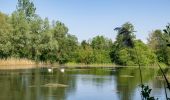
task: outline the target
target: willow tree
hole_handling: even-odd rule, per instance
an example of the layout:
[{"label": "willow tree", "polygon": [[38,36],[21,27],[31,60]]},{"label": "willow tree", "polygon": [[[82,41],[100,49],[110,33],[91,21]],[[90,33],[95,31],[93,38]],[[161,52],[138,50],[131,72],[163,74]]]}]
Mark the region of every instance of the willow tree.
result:
[{"label": "willow tree", "polygon": [[111,57],[113,62],[120,65],[138,65],[139,62],[141,65],[145,65],[154,64],[156,59],[155,60],[155,55],[152,51],[152,50],[148,48],[148,46],[141,41],[136,39],[134,33],[134,27],[131,23],[127,22],[120,27],[115,28],[115,29],[118,33],[116,39],[116,41],[114,43],[113,49],[111,53]]}]

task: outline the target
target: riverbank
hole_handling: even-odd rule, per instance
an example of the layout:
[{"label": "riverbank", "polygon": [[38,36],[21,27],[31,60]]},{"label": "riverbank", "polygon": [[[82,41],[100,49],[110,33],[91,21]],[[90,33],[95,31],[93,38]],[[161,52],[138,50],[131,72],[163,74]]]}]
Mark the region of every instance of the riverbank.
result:
[{"label": "riverbank", "polygon": [[107,64],[88,64],[90,65],[82,64],[76,64],[72,65],[66,64],[62,65],[56,64],[51,65],[49,64],[19,64],[15,63],[17,64],[12,64],[0,65],[0,70],[6,70],[21,69],[26,69],[39,68],[43,68],[47,67],[45,68],[49,67],[56,68],[63,67],[71,69],[73,69],[76,68],[74,69],[80,68],[78,69],[89,68],[110,68],[117,67],[115,65]]},{"label": "riverbank", "polygon": [[[50,67],[56,68],[60,67],[71,68],[106,68],[121,67],[134,67],[138,68],[138,66],[122,66],[110,63],[106,64],[91,64],[75,63],[68,63],[61,65],[56,63],[54,64],[49,64],[41,62],[38,63],[32,60],[24,59],[17,59],[11,58],[9,59],[1,59],[0,62],[0,70],[21,69],[30,69],[35,68]],[[143,66],[141,67],[150,68],[160,68],[158,67],[154,67],[158,65],[152,65],[150,66]],[[164,64],[160,64],[162,68],[164,68],[168,66]]]},{"label": "riverbank", "polygon": [[67,63],[63,65],[66,67],[73,68],[77,68],[77,67],[81,68],[82,66],[82,68],[89,67],[116,67],[117,65],[109,63],[107,64],[91,64],[77,63]]},{"label": "riverbank", "polygon": [[54,64],[49,64],[41,62],[38,63],[32,60],[24,59],[20,59],[11,58],[7,59],[0,59],[0,69],[27,69],[41,67],[58,67],[63,66],[69,68],[80,68],[95,67],[116,67],[116,65],[114,64],[110,64],[112,63],[108,64],[90,64],[74,63],[68,63],[61,65],[56,63]]},{"label": "riverbank", "polygon": [[28,69],[37,67],[41,67],[43,64],[42,63],[38,63],[38,65],[35,61],[26,59],[21,59],[9,58],[7,59],[0,59],[0,69]]}]

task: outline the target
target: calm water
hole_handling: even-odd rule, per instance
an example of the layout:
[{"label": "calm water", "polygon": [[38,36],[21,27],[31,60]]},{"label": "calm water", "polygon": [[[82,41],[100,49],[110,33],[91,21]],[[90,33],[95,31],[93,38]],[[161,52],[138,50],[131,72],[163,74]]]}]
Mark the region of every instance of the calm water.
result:
[{"label": "calm water", "polygon": [[[9,71],[0,70],[0,100],[140,100],[141,98],[140,94],[140,90],[139,83],[140,85],[139,70],[136,68],[127,68],[105,69],[72,69],[74,70],[67,69],[63,74],[60,70],[56,69],[53,70],[53,73],[49,73],[47,69],[44,68],[42,69],[17,70]],[[163,86],[163,81],[160,75],[161,75],[159,69],[142,69],[143,79],[144,82],[153,88],[152,95],[159,98],[159,100],[165,100],[165,96]],[[46,84],[58,84],[69,85],[62,87],[53,86],[45,87]],[[166,74],[170,73],[169,69],[166,69]]]}]

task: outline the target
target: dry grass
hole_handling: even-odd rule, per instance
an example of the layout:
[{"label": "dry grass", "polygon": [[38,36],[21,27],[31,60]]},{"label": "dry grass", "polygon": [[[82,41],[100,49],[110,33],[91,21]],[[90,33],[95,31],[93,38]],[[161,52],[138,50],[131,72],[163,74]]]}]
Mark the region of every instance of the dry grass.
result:
[{"label": "dry grass", "polygon": [[7,59],[0,59],[0,66],[13,65],[31,65],[35,64],[35,62],[31,60],[25,59],[20,59],[11,58]]},{"label": "dry grass", "polygon": [[0,69],[19,69],[28,68],[32,68],[36,66],[36,63],[34,61],[26,59],[20,59],[10,58],[8,59],[0,59]]}]

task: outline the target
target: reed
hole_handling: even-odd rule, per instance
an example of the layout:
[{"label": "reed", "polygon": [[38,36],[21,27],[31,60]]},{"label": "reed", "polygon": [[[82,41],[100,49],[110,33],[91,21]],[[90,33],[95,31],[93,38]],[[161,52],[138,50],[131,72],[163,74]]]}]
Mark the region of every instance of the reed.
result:
[{"label": "reed", "polygon": [[19,59],[13,58],[9,58],[7,59],[0,59],[0,66],[4,66],[13,65],[35,65],[36,63],[34,61],[26,59]]},{"label": "reed", "polygon": [[36,62],[32,61],[33,60],[24,59],[10,58],[6,59],[0,59],[0,69],[19,69],[28,68],[32,68],[36,66]]}]

